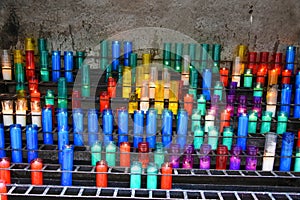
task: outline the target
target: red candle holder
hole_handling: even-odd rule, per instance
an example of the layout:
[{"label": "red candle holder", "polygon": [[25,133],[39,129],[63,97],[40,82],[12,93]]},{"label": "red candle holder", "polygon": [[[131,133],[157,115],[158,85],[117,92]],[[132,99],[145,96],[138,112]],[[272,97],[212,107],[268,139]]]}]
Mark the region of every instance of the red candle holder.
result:
[{"label": "red candle holder", "polygon": [[107,165],[106,161],[102,160],[96,163],[96,173],[97,171],[96,178],[96,186],[99,187],[107,187],[108,182],[107,173],[108,169],[108,165]]},{"label": "red candle holder", "polygon": [[227,146],[223,145],[219,145],[217,148],[216,153],[217,153],[216,164],[216,169],[219,170],[226,170],[226,166],[228,157],[228,150]]},{"label": "red candle holder", "polygon": [[6,194],[7,192],[6,182],[4,180],[0,180],[0,199],[3,200],[7,200],[8,199]]},{"label": "red candle holder", "polygon": [[72,109],[82,108],[81,107],[81,95],[80,91],[76,90],[73,90],[72,95]]},{"label": "red candle holder", "polygon": [[282,71],[282,79],[281,80],[282,84],[290,84],[291,77],[292,75],[292,71],[287,69],[286,69]]},{"label": "red candle holder", "polygon": [[110,77],[109,76],[107,83],[108,81],[107,86],[107,91],[110,98],[115,98],[116,96],[116,80],[114,78]]},{"label": "red candle holder", "polygon": [[230,126],[230,111],[225,109],[225,110],[221,112],[220,125],[220,133],[224,132],[223,131],[223,128],[227,126]]},{"label": "red candle holder", "polygon": [[149,162],[149,143],[147,142],[140,142],[138,145],[138,158],[139,162],[143,163],[142,164],[142,167],[145,168],[146,168]]},{"label": "red candle holder", "polygon": [[130,167],[130,143],[128,142],[122,142],[120,145],[120,166],[125,167]]},{"label": "red candle holder", "polygon": [[43,185],[43,174],[42,170],[43,166],[43,162],[42,159],[38,158],[37,158],[33,160],[32,160],[30,164],[31,170],[31,181],[32,185]]},{"label": "red candle holder", "polygon": [[110,104],[109,97],[108,93],[105,91],[104,91],[100,93],[100,111],[101,113],[104,109],[108,109]]},{"label": "red candle holder", "polygon": [[6,182],[4,183],[11,184],[11,176],[9,168],[10,166],[10,159],[8,157],[4,157],[0,159],[0,180],[2,180]]},{"label": "red candle holder", "polygon": [[228,86],[228,78],[229,72],[228,68],[223,67],[222,69],[221,67],[219,71],[220,75],[220,80],[223,84],[225,88],[226,87]]},{"label": "red candle holder", "polygon": [[192,114],[193,106],[194,98],[193,100],[194,96],[193,94],[186,94],[184,97],[184,108],[187,112],[190,117]]},{"label": "red candle holder", "polygon": [[257,64],[257,52],[248,52],[248,64],[247,68],[251,69],[252,70],[252,74],[254,74],[254,76],[257,72],[257,67],[258,69]]}]

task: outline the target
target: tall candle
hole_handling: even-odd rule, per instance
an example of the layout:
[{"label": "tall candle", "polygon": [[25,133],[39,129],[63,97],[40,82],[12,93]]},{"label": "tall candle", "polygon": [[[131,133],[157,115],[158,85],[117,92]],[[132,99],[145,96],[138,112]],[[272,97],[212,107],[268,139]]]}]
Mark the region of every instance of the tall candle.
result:
[{"label": "tall candle", "polygon": [[20,124],[14,124],[10,125],[10,139],[12,151],[11,154],[12,162],[15,163],[22,163],[23,158],[22,153],[22,133]]},{"label": "tall candle", "polygon": [[243,149],[241,150],[246,150],[247,141],[248,131],[248,120],[249,122],[248,115],[245,113],[243,113],[239,115],[238,124],[238,128],[237,137],[238,135],[237,141],[237,145],[241,147]]},{"label": "tall candle", "polygon": [[223,85],[220,81],[216,81],[214,88],[214,95],[218,95],[219,97],[220,102],[222,100],[223,92]]},{"label": "tall candle", "polygon": [[147,111],[146,116],[146,140],[149,144],[150,149],[151,148],[155,148],[156,141],[157,125],[157,110],[152,108],[151,108]]},{"label": "tall candle", "polygon": [[192,122],[191,123],[191,131],[194,132],[196,128],[196,127],[200,127],[201,123],[201,114],[199,110],[195,109],[194,108],[193,113],[191,117]]},{"label": "tall candle", "polygon": [[208,112],[206,116],[205,117],[205,132],[208,132],[209,130],[208,128],[212,126],[214,126],[215,114],[216,113],[212,110],[208,110]]},{"label": "tall candle", "polygon": [[128,125],[128,110],[124,107],[122,107],[118,109],[118,141],[119,147],[122,142],[127,142],[128,140],[128,132],[129,134]]},{"label": "tall candle", "polygon": [[148,164],[147,169],[147,189],[157,189],[157,182],[158,166],[156,164],[151,162],[151,163]]},{"label": "tall candle", "polygon": [[120,145],[120,166],[125,167],[130,167],[130,143],[128,142],[121,142]]},{"label": "tall candle", "polygon": [[265,139],[264,153],[263,157],[262,170],[265,171],[272,171],[273,169],[274,162],[275,158],[276,145],[277,141],[277,134],[273,133],[269,132],[271,133],[266,134]]},{"label": "tall candle", "polygon": [[161,167],[161,189],[168,190],[172,189],[172,168],[173,168],[172,164],[167,162],[168,163],[164,163]]},{"label": "tall candle", "polygon": [[296,88],[294,98],[294,112],[293,117],[296,118],[300,118],[300,84],[295,86],[297,87]]},{"label": "tall candle", "polygon": [[292,155],[293,151],[294,139],[295,136],[294,133],[290,132],[285,132],[284,134],[283,132],[282,141],[281,154],[279,170],[282,171],[290,171],[291,167]]},{"label": "tall candle", "polygon": [[105,160],[101,160],[96,163],[96,186],[99,187],[107,187],[107,183],[108,183],[107,179],[108,173],[107,175],[108,168],[107,164]]},{"label": "tall candle", "polygon": [[282,85],[281,98],[281,105],[280,109],[281,111],[285,111],[286,112],[288,117],[290,116],[290,107],[292,92],[292,85],[284,84]]},{"label": "tall candle", "polygon": [[116,148],[117,148],[113,141],[111,141],[107,144],[106,149],[106,159],[108,166],[116,166]]},{"label": "tall candle", "polygon": [[204,97],[205,95],[206,100],[210,100],[211,96],[210,98],[210,92],[212,81],[212,74],[211,69],[204,69],[202,75],[203,79],[202,86],[203,90],[202,90]]},{"label": "tall candle", "polygon": [[72,186],[72,175],[73,167],[74,151],[74,147],[71,145],[64,145],[62,149],[62,159],[61,168],[62,172],[61,177],[61,185],[64,186]]},{"label": "tall candle", "polygon": [[102,156],[101,157],[102,149],[102,143],[100,141],[96,141],[91,147],[91,165],[96,166],[96,163],[101,160]]},{"label": "tall candle", "polygon": [[171,110],[165,109],[164,109],[162,113],[162,143],[164,147],[169,147],[172,142],[172,134],[173,128],[172,130],[173,118],[173,114]]},{"label": "tall candle", "polygon": [[95,109],[89,109],[88,112],[88,142],[89,146],[92,146],[98,139],[99,130],[98,119],[98,111]]},{"label": "tall candle", "polygon": [[144,123],[144,112],[141,110],[135,110],[134,113],[133,131],[133,146],[134,148],[138,148],[138,143],[142,142],[143,140],[143,135],[144,129],[143,131]]},{"label": "tall candle", "polygon": [[2,158],[6,156],[5,145],[5,135],[4,126],[1,122],[0,127],[0,158]]},{"label": "tall candle", "polygon": [[27,125],[26,128],[26,141],[27,151],[28,149],[27,155],[28,163],[29,163],[33,160],[37,158],[38,158],[38,129],[37,125],[33,124],[31,125]]},{"label": "tall candle", "polygon": [[186,111],[182,109],[181,108],[178,112],[177,119],[177,144],[181,145],[180,146],[180,148],[183,148],[186,143],[186,140],[188,128],[188,115]]},{"label": "tall candle", "polygon": [[296,47],[294,46],[288,46],[286,50],[286,64],[285,68],[289,70],[294,71],[294,66],[296,51]]},{"label": "tall candle", "polygon": [[74,141],[74,145],[79,146],[83,146],[84,144],[83,131],[84,133],[84,124],[83,119],[84,121],[84,116],[83,112],[81,108],[77,108],[72,110],[73,126]]}]

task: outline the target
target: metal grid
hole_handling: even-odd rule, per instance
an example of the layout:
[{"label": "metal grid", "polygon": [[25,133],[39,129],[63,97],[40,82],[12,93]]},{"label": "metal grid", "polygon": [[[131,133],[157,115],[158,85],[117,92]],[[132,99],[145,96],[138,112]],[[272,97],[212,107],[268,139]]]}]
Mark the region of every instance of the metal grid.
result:
[{"label": "metal grid", "polygon": [[262,199],[279,200],[288,199],[286,200],[300,199],[300,193],[289,193],[267,192],[243,191],[228,191],[206,190],[201,190],[197,191],[191,190],[152,190],[140,189],[118,188],[102,188],[90,187],[68,186],[70,187],[62,186],[53,186],[49,185],[45,186],[39,186],[27,185],[13,184],[8,186],[8,191],[7,195],[9,196],[48,197],[73,198],[85,198],[90,199],[101,198],[128,199],[130,198],[139,199],[149,198],[154,199],[213,199],[228,200],[226,199],[234,200],[251,199],[255,200]]}]

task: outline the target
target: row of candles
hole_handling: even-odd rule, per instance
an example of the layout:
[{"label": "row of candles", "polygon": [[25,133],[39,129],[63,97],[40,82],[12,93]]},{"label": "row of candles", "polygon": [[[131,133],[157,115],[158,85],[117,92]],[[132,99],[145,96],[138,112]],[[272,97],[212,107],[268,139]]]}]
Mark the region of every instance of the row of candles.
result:
[{"label": "row of candles", "polygon": [[[150,181],[147,180],[147,189],[157,189],[157,177],[159,173],[159,166],[161,166],[161,175],[163,179],[166,178],[165,182],[161,182],[161,189],[171,189],[172,183],[172,169],[177,168],[192,169],[194,166],[194,144],[186,144],[182,152],[179,144],[171,144],[167,155],[161,143],[157,144],[154,154],[154,163],[150,162],[149,149],[148,142],[140,142],[138,145],[138,158],[132,159],[131,156],[130,142],[122,142],[120,145],[120,167],[130,167],[130,174],[131,178],[130,183],[130,188],[141,188],[141,181],[142,169],[144,168]],[[223,145],[218,145],[215,156],[209,155],[211,151],[211,145],[202,143],[199,154],[199,168],[204,170],[211,169],[211,157],[215,157],[216,167],[217,170],[226,170],[228,157],[230,157],[229,162],[229,170],[240,170],[241,166],[241,161],[243,157],[241,154],[242,148],[237,145],[232,145],[231,152],[229,156],[227,146]],[[116,147],[113,143],[109,143],[106,147],[105,160],[101,160],[101,148],[96,150],[92,148],[92,161],[96,167],[96,185],[99,187],[107,187],[107,178],[108,166],[112,167],[116,165]],[[66,186],[72,185],[73,164],[74,156],[74,145],[63,145],[62,151],[58,154],[62,154],[60,162],[62,171],[61,180],[61,185]],[[282,137],[280,163],[279,168],[280,171],[290,171],[293,156],[294,134],[290,132],[285,132]],[[275,159],[277,140],[277,134],[273,133],[267,133],[265,139],[265,144],[262,165],[262,171],[272,171]],[[32,184],[38,185],[43,184],[43,163],[36,151],[28,148],[28,160],[31,166],[32,174]],[[258,148],[254,146],[247,146],[245,165],[245,170],[256,170],[258,161]],[[10,166],[10,160],[6,157],[2,157],[0,161],[0,179],[9,184],[11,183]],[[295,161],[294,171],[300,171],[300,140],[298,139]],[[12,162],[21,157],[22,149],[12,149]],[[26,135],[29,135],[30,129],[35,126],[27,126]],[[16,128],[18,125],[12,125],[11,130]],[[27,149],[31,142],[27,140]],[[180,166],[180,159],[182,153],[182,164]],[[16,134],[11,131],[11,135]],[[165,160],[169,160],[166,164]]]}]

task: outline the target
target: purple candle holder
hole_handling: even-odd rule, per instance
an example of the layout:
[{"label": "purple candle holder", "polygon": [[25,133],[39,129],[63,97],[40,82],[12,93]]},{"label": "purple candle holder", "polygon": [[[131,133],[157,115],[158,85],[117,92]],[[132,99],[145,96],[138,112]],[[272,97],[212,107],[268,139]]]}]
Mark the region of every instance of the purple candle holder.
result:
[{"label": "purple candle holder", "polygon": [[247,105],[246,107],[247,101],[247,97],[245,95],[242,95],[240,96],[239,97],[238,113],[238,117],[239,115],[239,114],[243,113],[247,113]]},{"label": "purple candle holder", "polygon": [[218,113],[219,107],[218,105],[219,99],[220,98],[219,95],[213,95],[211,102],[211,108],[210,109],[215,111],[216,115]]},{"label": "purple candle holder", "polygon": [[236,91],[236,90],[238,83],[236,82],[231,82],[229,88],[229,95],[234,95],[235,97]]},{"label": "purple candle holder", "polygon": [[210,169],[210,158],[209,154],[211,150],[211,146],[207,144],[202,144],[200,148],[200,167],[198,168],[202,169],[206,169],[204,170]]},{"label": "purple candle holder", "polygon": [[255,146],[247,146],[247,154],[245,168],[247,170],[256,170],[257,164],[257,158],[256,156],[258,152],[258,148]]},{"label": "purple candle holder", "polygon": [[179,168],[180,161],[179,157],[180,159],[180,145],[178,144],[171,144],[170,147],[170,156],[169,160],[170,158],[169,162],[172,163],[172,167],[175,168]]},{"label": "purple candle holder", "polygon": [[194,160],[193,154],[194,152],[194,146],[191,144],[189,144],[185,146],[185,150],[183,158],[183,161],[182,168],[188,169],[192,169],[193,168]]},{"label": "purple candle holder", "polygon": [[230,164],[229,169],[232,170],[239,170],[240,168],[241,160],[240,155],[242,151],[242,148],[239,146],[234,145],[233,147],[232,145],[231,155],[232,153],[232,155],[230,159]]},{"label": "purple candle holder", "polygon": [[234,115],[234,106],[235,96],[233,95],[227,95],[227,100],[226,111],[227,109],[230,113],[230,116],[233,117]]},{"label": "purple candle holder", "polygon": [[262,101],[262,98],[260,97],[255,97],[254,95],[253,100],[253,106],[252,110],[256,111],[258,115],[258,117],[261,117],[262,111],[261,105]]}]

